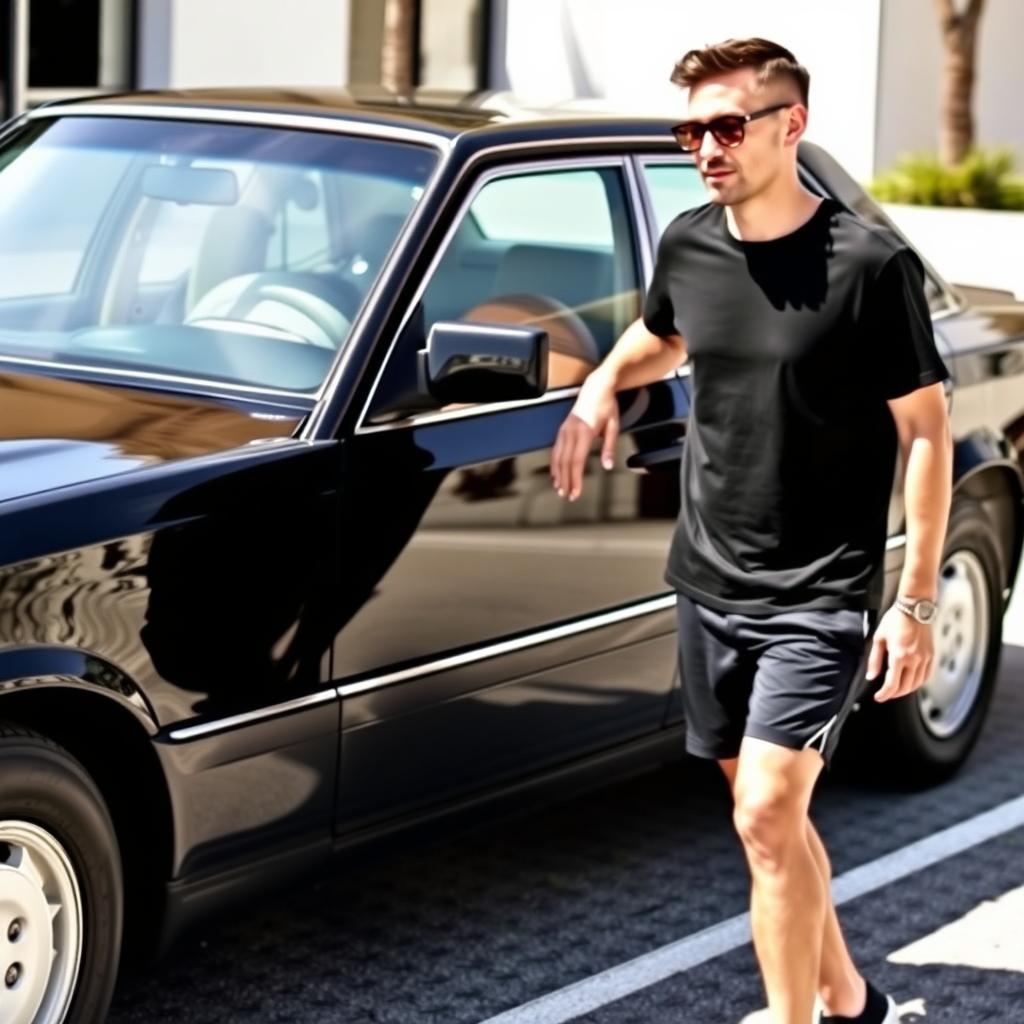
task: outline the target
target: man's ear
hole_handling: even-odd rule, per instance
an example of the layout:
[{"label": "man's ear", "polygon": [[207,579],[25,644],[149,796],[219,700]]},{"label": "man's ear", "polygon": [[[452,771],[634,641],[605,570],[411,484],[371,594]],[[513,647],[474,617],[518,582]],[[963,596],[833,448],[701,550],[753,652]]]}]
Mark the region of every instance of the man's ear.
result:
[{"label": "man's ear", "polygon": [[796,145],[806,131],[808,116],[808,109],[802,104],[797,104],[787,110],[787,122],[784,143],[788,145]]}]

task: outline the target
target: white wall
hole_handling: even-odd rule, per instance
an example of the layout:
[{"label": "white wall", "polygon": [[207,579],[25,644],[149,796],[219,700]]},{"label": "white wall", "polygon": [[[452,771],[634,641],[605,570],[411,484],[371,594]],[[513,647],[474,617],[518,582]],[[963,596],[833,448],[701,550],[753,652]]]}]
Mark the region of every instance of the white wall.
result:
[{"label": "white wall", "polygon": [[[882,40],[879,75],[880,103],[877,128],[876,169],[885,171],[902,152],[938,149],[942,44],[934,0],[882,0]],[[1019,0],[987,0],[983,9],[977,42],[974,105],[976,141],[982,145],[1011,145],[1016,151],[1018,169],[1024,174],[1024,120],[1020,108],[1024,77],[1021,48],[1024,37],[1024,4]]]},{"label": "white wall", "polygon": [[236,85],[343,85],[347,80],[349,6],[344,0],[149,0],[139,0],[139,87],[148,88]]},{"label": "white wall", "polygon": [[526,98],[541,102],[577,96],[602,96],[624,110],[683,116],[687,93],[667,81],[675,62],[688,50],[733,37],[763,36],[788,47],[811,74],[807,138],[826,147],[861,181],[870,177],[873,170],[879,17],[879,0],[732,0],[716,3],[705,0],[507,0],[506,66],[511,87]]}]

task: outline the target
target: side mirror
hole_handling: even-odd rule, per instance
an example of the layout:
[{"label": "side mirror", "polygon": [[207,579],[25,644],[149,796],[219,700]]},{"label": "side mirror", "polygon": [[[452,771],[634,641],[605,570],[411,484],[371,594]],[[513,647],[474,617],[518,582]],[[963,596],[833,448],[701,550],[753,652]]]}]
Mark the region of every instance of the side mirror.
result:
[{"label": "side mirror", "polygon": [[477,403],[526,399],[542,396],[547,388],[548,353],[549,343],[547,330],[518,325],[453,321],[440,321],[433,324],[429,332],[425,349],[419,350],[421,379],[427,391],[442,404],[455,403]]}]

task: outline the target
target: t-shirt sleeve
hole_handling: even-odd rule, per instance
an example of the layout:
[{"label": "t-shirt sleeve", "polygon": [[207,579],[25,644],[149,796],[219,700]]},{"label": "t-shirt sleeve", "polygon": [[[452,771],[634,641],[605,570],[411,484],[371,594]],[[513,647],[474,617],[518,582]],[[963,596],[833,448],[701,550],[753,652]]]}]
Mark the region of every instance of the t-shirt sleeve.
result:
[{"label": "t-shirt sleeve", "polygon": [[950,374],[936,348],[930,312],[924,288],[924,268],[916,252],[905,246],[898,249],[887,259],[866,292],[866,309],[863,319],[865,344],[871,360],[870,373],[884,398],[889,399],[907,394],[921,387],[949,378]]},{"label": "t-shirt sleeve", "polygon": [[651,282],[646,294],[642,316],[644,324],[651,333],[661,337],[679,334],[674,322],[674,311],[668,288],[667,275],[668,262],[664,240],[659,246]]}]

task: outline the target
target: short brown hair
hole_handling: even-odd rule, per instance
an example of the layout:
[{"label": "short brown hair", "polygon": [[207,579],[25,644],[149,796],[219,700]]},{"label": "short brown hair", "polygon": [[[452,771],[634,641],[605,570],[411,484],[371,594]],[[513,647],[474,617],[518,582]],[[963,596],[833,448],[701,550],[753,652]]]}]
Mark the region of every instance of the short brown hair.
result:
[{"label": "short brown hair", "polygon": [[728,39],[720,43],[688,51],[675,65],[670,80],[679,86],[689,88],[710,77],[746,67],[757,68],[757,80],[762,87],[787,78],[796,84],[803,105],[808,106],[809,73],[785,47],[763,38],[753,37],[744,39]]}]

